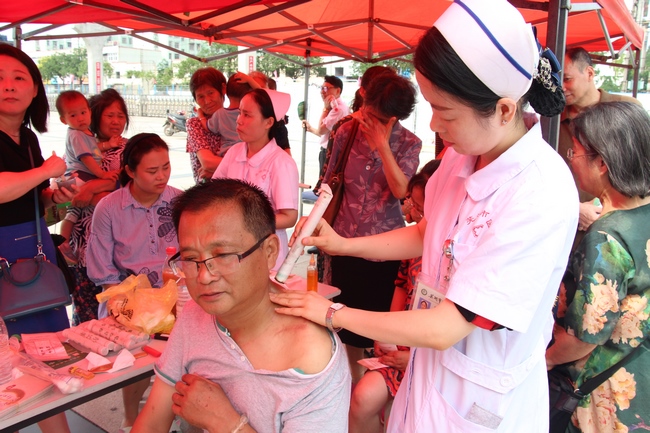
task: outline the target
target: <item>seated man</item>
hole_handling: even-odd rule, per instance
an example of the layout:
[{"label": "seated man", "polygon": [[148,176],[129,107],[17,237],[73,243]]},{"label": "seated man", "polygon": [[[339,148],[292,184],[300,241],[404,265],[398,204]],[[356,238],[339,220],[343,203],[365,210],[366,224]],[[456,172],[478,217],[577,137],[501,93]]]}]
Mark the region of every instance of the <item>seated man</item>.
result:
[{"label": "seated man", "polygon": [[131,432],[167,432],[176,413],[191,424],[211,432],[346,432],[351,383],[347,359],[339,338],[325,329],[301,318],[276,314],[268,293],[281,291],[269,278],[269,272],[275,264],[280,242],[275,234],[275,218],[270,202],[260,190],[242,181],[231,179],[216,179],[193,187],[177,198],[173,206],[173,219],[179,238],[180,256],[172,260],[172,268],[179,274],[183,273],[193,302],[188,302],[173,330],[164,353],[155,366],[156,378],[150,395]]}]

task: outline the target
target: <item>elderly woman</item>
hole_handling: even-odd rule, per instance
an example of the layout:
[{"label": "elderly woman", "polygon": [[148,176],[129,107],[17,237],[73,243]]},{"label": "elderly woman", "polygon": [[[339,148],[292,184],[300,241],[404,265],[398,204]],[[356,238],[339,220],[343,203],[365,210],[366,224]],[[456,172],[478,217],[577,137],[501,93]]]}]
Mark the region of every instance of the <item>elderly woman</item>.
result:
[{"label": "elderly woman", "polygon": [[[566,153],[581,189],[599,198],[603,207],[601,217],[591,225],[573,255],[561,288],[554,334],[555,342],[546,352],[548,368],[563,364],[577,386],[613,366],[640,344],[647,345],[650,332],[650,308],[648,302],[650,295],[650,151],[650,118],[642,107],[626,102],[599,103],[572,121],[573,147]],[[632,430],[634,426],[650,424],[650,379],[647,356],[630,360],[594,391],[580,402],[568,427],[567,432],[607,432]]]},{"label": "elderly woman", "polygon": [[186,121],[187,137],[186,151],[190,154],[191,165],[195,181],[197,184],[203,179],[210,179],[223,158],[219,153],[221,146],[221,140],[219,136],[203,127],[201,123],[200,117],[210,118],[217,110],[223,107],[227,83],[225,76],[219,71],[211,66],[196,70],[190,79],[190,90],[195,101],[199,106],[199,117],[191,118]]}]

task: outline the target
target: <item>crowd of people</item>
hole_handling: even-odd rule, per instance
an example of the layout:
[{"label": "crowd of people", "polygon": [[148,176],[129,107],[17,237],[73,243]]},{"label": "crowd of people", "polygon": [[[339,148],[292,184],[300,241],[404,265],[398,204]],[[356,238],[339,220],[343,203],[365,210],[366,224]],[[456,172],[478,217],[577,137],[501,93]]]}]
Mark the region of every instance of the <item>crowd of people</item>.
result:
[{"label": "crowd of people", "polygon": [[[141,413],[138,407],[150,379],[124,387],[122,432],[168,432],[176,415],[209,432],[537,432],[549,432],[548,369],[562,369],[577,387],[623,360],[630,359],[590,394],[581,399],[567,427],[568,433],[629,431],[650,424],[650,376],[647,355],[650,324],[650,118],[637,100],[597,89],[590,54],[580,47],[566,51],[562,81],[521,14],[507,0],[454,2],[421,38],[414,55],[417,85],[385,66],[373,66],[364,73],[353,102],[341,99],[342,80],[325,75],[321,90],[323,109],[317,121],[301,120],[304,130],[318,136],[320,179],[313,193],[332,180],[345,154],[342,203],[332,221],[322,220],[302,243],[318,252],[321,280],[342,290],[332,302],[313,292],[287,291],[268,277],[280,267],[305,220],[298,220],[299,183],[286,126],[291,95],[274,89],[274,82],[260,73],[224,75],[210,66],[196,70],[189,85],[200,115],[187,121],[187,148],[196,184],[185,192],[168,185],[171,169],[168,145],[156,134],[144,133],[125,138],[130,119],[124,99],[112,88],[87,98],[77,91],[60,93],[55,108],[68,131],[59,156],[43,157],[35,131],[46,133],[49,108],[41,76],[35,63],[19,49],[0,43],[0,256],[11,262],[36,254],[35,223],[47,234],[43,208],[69,202],[60,233],[66,240],[60,247],[75,277],[73,318],[59,307],[7,321],[10,333],[52,332],[109,314],[95,296],[132,275],[145,274],[153,287],[160,287],[168,246],[178,251],[168,262],[175,275],[185,279],[191,298],[176,323],[162,357],[156,362],[153,386]],[[446,148],[434,162],[419,161],[423,141],[401,124],[413,111],[418,90],[432,108],[431,128]],[[562,116],[558,152],[542,139],[539,117]],[[44,433],[70,431],[63,413],[38,423]],[[55,261],[55,246],[47,235],[42,246],[49,261]],[[368,370],[369,356],[380,365]],[[42,218],[34,221],[34,206]]]}]

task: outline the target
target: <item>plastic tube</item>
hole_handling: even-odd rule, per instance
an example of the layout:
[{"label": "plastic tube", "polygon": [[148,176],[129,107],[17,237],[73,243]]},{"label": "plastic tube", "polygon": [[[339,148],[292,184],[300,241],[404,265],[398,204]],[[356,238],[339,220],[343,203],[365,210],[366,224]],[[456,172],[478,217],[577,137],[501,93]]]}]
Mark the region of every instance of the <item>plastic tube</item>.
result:
[{"label": "plastic tube", "polygon": [[[118,344],[130,350],[133,349],[142,344],[141,342],[138,342],[135,336],[116,328],[108,326],[104,322],[97,320],[92,320],[86,323],[85,328],[92,332]],[[83,324],[79,326],[85,325]]]},{"label": "plastic tube", "polygon": [[320,190],[320,194],[313,208],[302,227],[283,263],[276,274],[275,279],[282,284],[286,281],[303,250],[302,240],[306,237],[311,236],[316,227],[326,210],[332,198],[332,193],[330,187],[326,184],[322,184]]},{"label": "plastic tube", "polygon": [[19,362],[18,369],[24,373],[46,380],[50,381],[64,394],[71,394],[79,391],[83,388],[84,382],[82,378],[60,373],[43,363],[35,359],[24,353],[18,353],[19,357]]}]

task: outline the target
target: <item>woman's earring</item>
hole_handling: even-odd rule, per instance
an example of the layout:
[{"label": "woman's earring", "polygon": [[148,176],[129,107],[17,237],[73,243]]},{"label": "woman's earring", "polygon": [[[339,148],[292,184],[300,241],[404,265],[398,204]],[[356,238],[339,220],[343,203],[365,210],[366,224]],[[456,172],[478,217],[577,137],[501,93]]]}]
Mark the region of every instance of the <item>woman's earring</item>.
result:
[{"label": "woman's earring", "polygon": [[506,125],[508,122],[508,121],[504,119],[503,121],[502,119],[502,125]]}]

